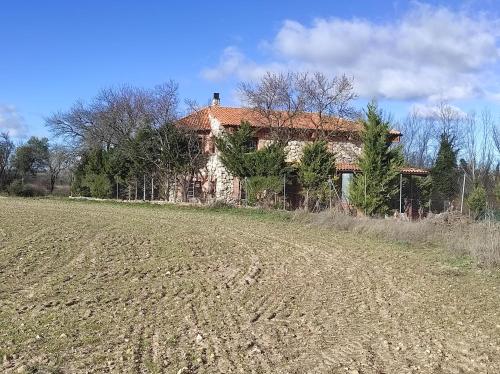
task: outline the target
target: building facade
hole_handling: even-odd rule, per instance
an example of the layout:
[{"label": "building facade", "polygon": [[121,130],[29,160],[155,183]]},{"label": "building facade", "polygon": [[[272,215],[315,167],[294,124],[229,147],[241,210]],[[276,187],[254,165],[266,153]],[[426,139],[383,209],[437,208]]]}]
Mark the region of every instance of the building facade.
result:
[{"label": "building facade", "polygon": [[[241,182],[227,171],[221,161],[215,145],[215,137],[219,136],[226,132],[233,132],[244,122],[248,122],[254,131],[253,143],[257,150],[265,147],[273,141],[273,127],[282,126],[288,130],[287,157],[287,162],[295,163],[300,160],[305,145],[320,137],[327,140],[329,150],[336,155],[337,169],[339,184],[339,193],[343,193],[343,199],[347,198],[348,184],[350,180],[350,176],[357,171],[356,162],[362,150],[361,134],[362,123],[331,117],[322,117],[314,113],[303,113],[291,115],[283,112],[272,112],[273,116],[246,108],[225,107],[220,105],[218,94],[214,94],[212,105],[203,108],[179,120],[179,126],[195,130],[199,135],[203,149],[207,156],[207,166],[201,170],[198,177],[191,182],[187,200],[196,201],[219,201],[234,202],[239,200],[241,191]],[[391,141],[398,142],[401,135],[399,131],[391,130]]]}]

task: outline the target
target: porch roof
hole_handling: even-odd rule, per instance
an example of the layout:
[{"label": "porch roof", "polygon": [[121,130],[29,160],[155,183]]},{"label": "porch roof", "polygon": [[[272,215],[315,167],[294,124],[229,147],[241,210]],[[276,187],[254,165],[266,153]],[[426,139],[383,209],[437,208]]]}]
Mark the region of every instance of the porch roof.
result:
[{"label": "porch roof", "polygon": [[[338,163],[337,162],[336,167],[337,172],[346,173],[350,173],[361,172],[361,169],[356,164],[350,163]],[[402,167],[400,172],[404,175],[410,175],[425,176],[429,174],[429,170],[424,169],[420,168],[410,167]]]}]

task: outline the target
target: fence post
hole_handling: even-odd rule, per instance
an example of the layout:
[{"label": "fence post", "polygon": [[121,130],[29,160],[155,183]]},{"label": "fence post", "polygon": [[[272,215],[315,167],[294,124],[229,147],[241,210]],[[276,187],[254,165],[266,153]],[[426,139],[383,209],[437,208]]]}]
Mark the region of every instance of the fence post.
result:
[{"label": "fence post", "polygon": [[154,179],[152,175],[151,180],[151,198],[150,198],[152,202],[154,199]]},{"label": "fence post", "polygon": [[460,211],[461,215],[463,212],[464,195],[465,189],[465,179],[466,177],[465,170],[463,176],[462,189],[461,204]]},{"label": "fence post", "polygon": [[283,209],[286,210],[286,175],[284,175],[283,178]]},{"label": "fence post", "polygon": [[400,185],[399,202],[399,211],[401,215],[402,213],[402,173],[400,173]]},{"label": "fence post", "polygon": [[332,207],[332,187],[333,183],[331,177],[331,176],[328,177],[329,193],[329,207],[330,211]]}]

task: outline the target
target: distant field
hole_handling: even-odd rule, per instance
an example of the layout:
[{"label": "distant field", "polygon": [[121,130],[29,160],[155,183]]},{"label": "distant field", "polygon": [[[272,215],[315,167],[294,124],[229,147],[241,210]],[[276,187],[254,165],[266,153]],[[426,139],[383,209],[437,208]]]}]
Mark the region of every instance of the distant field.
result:
[{"label": "distant field", "polygon": [[242,373],[500,373],[500,279],[497,272],[462,267],[437,249],[411,248],[317,227],[309,227],[287,220],[285,215],[238,211],[214,211],[206,209],[67,201],[0,198],[0,350],[3,372],[11,372]]}]

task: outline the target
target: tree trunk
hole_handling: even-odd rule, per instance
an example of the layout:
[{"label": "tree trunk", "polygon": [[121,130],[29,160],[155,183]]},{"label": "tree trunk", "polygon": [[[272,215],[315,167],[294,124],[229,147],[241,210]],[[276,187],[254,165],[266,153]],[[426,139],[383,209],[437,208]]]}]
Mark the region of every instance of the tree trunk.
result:
[{"label": "tree trunk", "polygon": [[151,177],[151,195],[150,200],[153,201],[154,199],[154,179],[155,178]]},{"label": "tree trunk", "polygon": [[147,200],[146,199],[146,177],[147,176],[143,175],[143,201]]}]

